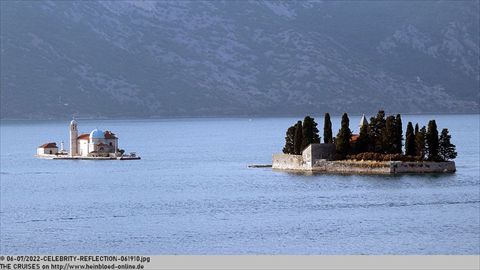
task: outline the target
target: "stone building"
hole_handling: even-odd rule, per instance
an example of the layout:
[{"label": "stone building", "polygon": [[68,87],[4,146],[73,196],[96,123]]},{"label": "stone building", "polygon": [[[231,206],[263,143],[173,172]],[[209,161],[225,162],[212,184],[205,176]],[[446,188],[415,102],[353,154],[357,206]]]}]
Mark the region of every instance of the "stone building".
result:
[{"label": "stone building", "polygon": [[363,127],[361,126],[367,125],[369,124],[365,116],[365,115],[364,113],[360,121],[359,126],[359,130]]},{"label": "stone building", "polygon": [[70,156],[90,156],[94,157],[99,156],[108,156],[111,154],[116,155],[118,148],[118,139],[115,134],[109,131],[104,131],[97,129],[92,130],[91,132],[79,135],[78,134],[77,122],[73,119],[70,124]]},{"label": "stone building", "polygon": [[46,143],[42,145],[37,148],[37,155],[54,155],[58,153],[58,148],[55,142],[49,142],[51,143]]}]

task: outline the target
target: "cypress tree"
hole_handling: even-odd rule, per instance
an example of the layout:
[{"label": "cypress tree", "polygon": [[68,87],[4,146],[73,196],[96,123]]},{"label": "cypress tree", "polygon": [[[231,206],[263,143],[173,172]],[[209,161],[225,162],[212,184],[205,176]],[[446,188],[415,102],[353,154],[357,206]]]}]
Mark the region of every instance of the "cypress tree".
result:
[{"label": "cypress tree", "polygon": [[377,113],[376,117],[372,117],[370,121],[369,127],[370,149],[369,151],[378,152],[383,152],[383,143],[382,136],[383,130],[385,127],[386,122],[385,117],[385,113],[382,109]]},{"label": "cypress tree", "polygon": [[347,113],[344,113],[342,117],[341,126],[341,127],[336,137],[335,143],[336,145],[336,151],[339,155],[341,158],[345,158],[345,156],[349,153],[350,149],[351,129],[350,131],[349,124],[349,119]]},{"label": "cypress tree", "polygon": [[[420,157],[423,160],[425,158],[426,152],[426,146],[425,142],[426,134],[426,129],[424,125],[415,135],[415,155]],[[416,130],[418,128],[418,124],[417,123],[417,127]]]},{"label": "cypress tree", "polygon": [[302,149],[304,149],[313,143],[320,143],[320,138],[318,133],[319,131],[317,127],[317,124],[312,117],[308,116],[304,117],[302,134],[303,135],[302,142]]},{"label": "cypress tree", "polygon": [[324,139],[324,143],[333,143],[332,126],[329,113],[325,113],[324,120],[324,134],[323,132]]},{"label": "cypress tree", "polygon": [[395,120],[395,134],[394,143],[395,153],[397,153],[401,154],[402,152],[403,131],[403,129],[402,122],[400,114],[397,114]]},{"label": "cypress tree", "polygon": [[312,118],[313,129],[311,130],[313,130],[312,143],[320,143],[321,141],[321,137],[319,135],[318,123],[316,123],[314,118]]},{"label": "cypress tree", "polygon": [[430,120],[428,124],[428,127],[426,135],[426,141],[428,157],[428,160],[435,161],[439,160],[438,152],[439,148],[439,140],[437,126],[435,120]]},{"label": "cypress tree", "polygon": [[302,123],[303,122],[299,121],[295,124],[295,128],[294,145],[294,154],[299,155],[300,155],[303,149],[302,146],[302,141],[303,137],[302,132],[303,126],[302,128]]},{"label": "cypress tree", "polygon": [[382,145],[381,152],[391,154],[395,153],[396,149],[395,144],[395,137],[396,133],[395,124],[395,117],[393,116],[388,116],[385,122],[385,126],[382,131]]},{"label": "cypress tree", "polygon": [[286,133],[285,141],[285,145],[283,149],[283,153],[288,154],[294,154],[294,146],[295,130],[295,126],[290,126],[292,127],[289,127]]},{"label": "cypress tree", "polygon": [[[405,155],[410,156],[415,156],[416,151],[415,150],[415,136],[413,126],[411,122],[408,122],[405,137],[406,137],[405,146]],[[417,127],[418,129],[418,124]]]},{"label": "cypress tree", "polygon": [[415,125],[414,133],[415,149],[415,156],[419,155],[418,154],[417,143],[417,138],[416,140],[418,133],[419,135],[419,126],[417,122]]},{"label": "cypress tree", "polygon": [[368,131],[369,142],[368,143],[368,151],[371,152],[375,152],[375,146],[377,138],[376,137],[376,119],[375,117],[371,117],[370,119]]},{"label": "cypress tree", "polygon": [[378,122],[380,122],[379,126],[381,127],[385,125],[385,111],[383,110],[379,110],[379,112],[378,112],[376,117]]},{"label": "cypress tree", "polygon": [[456,146],[450,142],[451,138],[449,134],[448,129],[444,128],[443,130],[442,128],[441,134],[439,140],[439,155],[442,160],[446,161],[451,159],[455,159],[457,157]]},{"label": "cypress tree", "polygon": [[355,149],[357,153],[361,153],[369,151],[369,138],[368,125],[363,125],[362,127],[361,125],[359,136],[355,144]]}]

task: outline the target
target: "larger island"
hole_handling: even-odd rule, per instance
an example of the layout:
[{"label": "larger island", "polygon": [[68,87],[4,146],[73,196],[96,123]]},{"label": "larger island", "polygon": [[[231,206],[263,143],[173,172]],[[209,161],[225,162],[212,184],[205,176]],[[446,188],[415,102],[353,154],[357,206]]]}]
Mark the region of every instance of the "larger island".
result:
[{"label": "larger island", "polygon": [[404,140],[401,116],[385,116],[385,112],[381,109],[376,116],[370,118],[370,123],[363,114],[359,124],[359,134],[353,134],[349,126],[349,119],[347,113],[343,113],[341,126],[335,138],[332,134],[332,126],[329,113],[325,113],[323,144],[318,133],[317,123],[312,117],[306,116],[303,122],[299,121],[287,130],[285,140],[285,146],[282,153],[273,155],[272,168],[279,170],[304,171],[335,173],[395,174],[400,173],[452,173],[456,171],[454,159],[457,155],[455,147],[451,142],[451,136],[446,128],[439,134],[435,120],[429,121],[428,125],[421,128],[416,124],[414,129],[412,122],[408,122]]}]

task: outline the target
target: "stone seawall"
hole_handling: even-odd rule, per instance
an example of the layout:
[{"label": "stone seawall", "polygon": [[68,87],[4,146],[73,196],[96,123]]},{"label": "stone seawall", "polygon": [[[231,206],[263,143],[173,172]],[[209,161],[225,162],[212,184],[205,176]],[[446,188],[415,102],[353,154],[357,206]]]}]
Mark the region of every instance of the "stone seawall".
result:
[{"label": "stone seawall", "polygon": [[350,160],[342,161],[335,161],[317,160],[311,170],[317,172],[340,173],[370,174],[391,174],[390,162],[359,161],[348,161]]},{"label": "stone seawall", "polygon": [[390,165],[391,167],[391,173],[452,173],[456,171],[455,161],[437,162],[406,162],[392,161]]},{"label": "stone seawall", "polygon": [[352,160],[330,161],[322,159],[312,162],[308,160],[306,162],[301,155],[278,154],[274,154],[272,161],[272,168],[279,170],[312,171],[310,172],[340,173],[369,174],[390,174],[413,173],[452,173],[456,171],[455,162],[451,161],[443,162],[412,162],[390,161],[358,161]]},{"label": "stone seawall", "polygon": [[309,168],[305,162],[304,163],[303,159],[301,155],[278,154],[277,154],[273,155],[272,165],[272,169],[287,170],[309,170]]}]

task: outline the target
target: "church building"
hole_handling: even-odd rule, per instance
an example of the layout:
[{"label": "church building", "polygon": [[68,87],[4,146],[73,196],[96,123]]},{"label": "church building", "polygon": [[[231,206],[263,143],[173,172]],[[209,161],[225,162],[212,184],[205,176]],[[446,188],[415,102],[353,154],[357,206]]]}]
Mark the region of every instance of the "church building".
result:
[{"label": "church building", "polygon": [[70,148],[69,155],[72,156],[96,157],[111,156],[111,155],[116,156],[118,149],[118,139],[115,134],[110,131],[103,131],[98,129],[94,129],[89,133],[78,135],[78,129],[77,122],[73,119],[70,123]]},{"label": "church building", "polygon": [[122,149],[119,149],[118,138],[113,132],[107,130],[103,131],[99,129],[95,129],[88,133],[79,134],[77,121],[71,120],[69,127],[69,145],[70,147],[68,151],[64,149],[64,142],[62,141],[59,148],[55,142],[49,142],[37,147],[36,157],[46,159],[63,159],[86,160],[137,160],[141,159],[135,152],[131,152],[128,154],[123,154],[126,152]]}]

